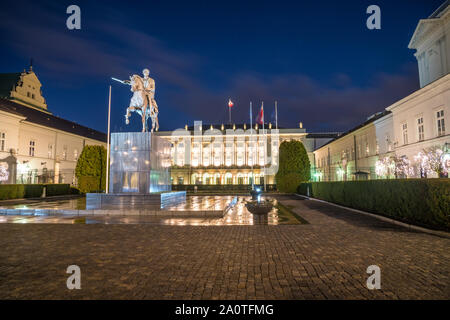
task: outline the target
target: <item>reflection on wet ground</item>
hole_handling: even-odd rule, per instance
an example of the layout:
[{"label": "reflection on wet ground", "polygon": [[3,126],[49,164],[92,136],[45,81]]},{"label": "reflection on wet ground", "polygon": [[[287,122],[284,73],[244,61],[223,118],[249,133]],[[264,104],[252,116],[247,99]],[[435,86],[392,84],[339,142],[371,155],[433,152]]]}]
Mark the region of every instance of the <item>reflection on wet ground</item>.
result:
[{"label": "reflection on wet ground", "polygon": [[[192,211],[213,210],[223,210],[227,204],[231,202],[234,196],[186,196],[186,202],[165,208],[174,211],[188,210]],[[83,198],[47,201],[35,200],[31,200],[28,202],[20,204],[0,205],[0,208],[15,209],[53,209],[82,210],[86,210],[86,197],[81,197]]]},{"label": "reflection on wet ground", "polygon": [[[148,224],[171,225],[215,226],[226,225],[252,225],[259,224],[278,225],[278,210],[275,208],[267,215],[260,216],[251,214],[245,207],[245,201],[250,199],[250,197],[237,196],[238,200],[235,206],[230,210],[221,218],[167,218],[151,216],[97,216],[89,215],[83,216],[59,215],[55,216],[39,215],[0,215],[0,223],[49,223],[72,224],[76,223],[89,224]],[[235,198],[232,196],[191,196],[187,198],[187,203],[173,208],[175,210],[182,210],[188,207],[193,210],[221,210]],[[85,198],[76,199],[42,202],[10,206],[7,208],[26,209],[78,209],[80,210],[85,208]]]}]

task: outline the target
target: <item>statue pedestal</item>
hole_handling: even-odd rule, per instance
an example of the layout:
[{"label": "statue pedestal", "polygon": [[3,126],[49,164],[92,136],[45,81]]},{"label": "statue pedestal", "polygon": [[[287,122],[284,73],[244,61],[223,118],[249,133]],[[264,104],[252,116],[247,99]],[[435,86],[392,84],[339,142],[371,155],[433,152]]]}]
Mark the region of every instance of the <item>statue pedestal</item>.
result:
[{"label": "statue pedestal", "polygon": [[109,194],[86,194],[86,209],[100,209],[127,208],[131,209],[164,207],[184,202],[186,197],[186,192],[171,192],[170,169],[170,161],[171,143],[149,132],[129,132],[125,133],[111,133],[110,157]]}]

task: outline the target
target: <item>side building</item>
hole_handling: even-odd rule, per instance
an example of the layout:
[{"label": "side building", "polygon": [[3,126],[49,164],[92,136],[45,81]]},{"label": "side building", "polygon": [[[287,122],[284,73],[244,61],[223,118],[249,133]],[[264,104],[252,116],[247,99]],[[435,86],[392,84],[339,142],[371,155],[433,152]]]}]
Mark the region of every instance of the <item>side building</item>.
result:
[{"label": "side building", "polygon": [[64,183],[77,184],[74,173],[77,160],[82,150],[85,145],[102,145],[106,147],[106,134],[53,115],[48,109],[46,102],[42,94],[41,83],[31,67],[28,71],[16,73],[0,73],[0,183]]},{"label": "side building", "polygon": [[426,151],[430,152],[434,148],[438,150],[444,174],[448,174],[450,167],[450,136],[448,127],[450,110],[450,1],[445,1],[429,18],[420,20],[408,47],[417,50],[415,54],[418,63],[420,82],[420,89],[389,106],[385,110],[370,117],[362,124],[338,137],[315,151],[315,171],[314,176],[316,181],[330,181],[406,177],[437,177],[438,173],[423,169],[424,163],[428,161]]}]

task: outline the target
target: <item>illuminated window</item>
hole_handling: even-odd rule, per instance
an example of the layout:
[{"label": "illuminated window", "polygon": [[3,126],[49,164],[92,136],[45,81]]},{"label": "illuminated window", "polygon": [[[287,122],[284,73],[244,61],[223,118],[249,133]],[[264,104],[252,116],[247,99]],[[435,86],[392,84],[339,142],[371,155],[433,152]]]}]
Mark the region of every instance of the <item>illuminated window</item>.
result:
[{"label": "illuminated window", "polygon": [[238,142],[240,143],[237,143],[236,155],[237,159],[237,166],[240,166],[244,165],[245,159],[245,144],[242,142]]},{"label": "illuminated window", "polygon": [[417,119],[418,133],[418,139],[419,141],[423,141],[424,139],[424,130],[423,117]]},{"label": "illuminated window", "polygon": [[263,166],[264,164],[265,157],[264,142],[260,141],[262,142],[259,142],[258,158],[258,162],[260,166]]},{"label": "illuminated window", "polygon": [[211,163],[211,146],[210,144],[203,146],[203,163],[202,161],[203,166],[209,166]]},{"label": "illuminated window", "polygon": [[176,159],[176,165],[180,166],[184,166],[185,156],[185,148],[184,143],[178,143],[178,145],[176,147],[177,156]]},{"label": "illuminated window", "polygon": [[247,164],[250,166],[255,165],[256,159],[256,153],[255,142],[253,141],[249,141],[247,151]]},{"label": "illuminated window", "polygon": [[0,132],[0,151],[5,151],[6,147],[6,133],[2,132]]},{"label": "illuminated window", "polygon": [[30,140],[29,147],[29,156],[34,156],[35,154],[35,142],[34,140]]},{"label": "illuminated window", "polygon": [[192,166],[194,166],[195,167],[199,165],[200,151],[200,147],[199,143],[193,143],[192,154]]},{"label": "illuminated window", "polygon": [[437,120],[438,136],[445,135],[445,125],[444,116],[444,112],[445,111],[441,110],[437,112]]},{"label": "illuminated window", "polygon": [[50,144],[48,146],[48,157],[50,160],[53,156],[53,146],[54,145]]},{"label": "illuminated window", "polygon": [[214,143],[214,156],[213,160],[214,162],[214,166],[220,166],[222,161],[221,162],[222,156],[222,145],[223,144],[215,142],[217,143]]},{"label": "illuminated window", "polygon": [[74,157],[75,162],[78,158],[78,150],[76,149],[75,148],[73,152],[74,156]]},{"label": "illuminated window", "polygon": [[233,161],[232,162],[233,154],[233,147],[231,143],[227,144],[225,150],[225,165],[227,166],[231,166]]},{"label": "illuminated window", "polygon": [[63,152],[62,156],[63,160],[67,160],[67,145],[64,145],[63,148]]},{"label": "illuminated window", "polygon": [[403,140],[403,144],[408,144],[408,136],[407,127],[407,123],[403,123],[405,124],[402,124],[402,130]]}]

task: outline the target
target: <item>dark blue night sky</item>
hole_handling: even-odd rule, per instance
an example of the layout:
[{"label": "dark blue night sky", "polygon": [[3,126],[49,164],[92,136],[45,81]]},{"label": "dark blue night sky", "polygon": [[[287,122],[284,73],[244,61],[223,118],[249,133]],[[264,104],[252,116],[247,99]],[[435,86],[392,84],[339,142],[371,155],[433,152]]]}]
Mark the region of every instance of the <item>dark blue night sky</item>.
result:
[{"label": "dark blue night sky", "polygon": [[[110,81],[111,76],[123,79],[148,67],[156,83],[156,98],[159,104],[161,130],[172,130],[199,120],[210,123],[227,123],[227,102],[229,97],[234,101],[233,120],[238,123],[248,119],[249,101],[253,101],[254,115],[263,99],[267,118],[272,112],[275,99],[278,103],[280,126],[296,126],[301,120],[308,131],[325,131],[346,130],[417,89],[419,85],[415,56],[407,47],[419,19],[427,17],[444,1],[440,0],[406,1],[218,1],[22,1],[3,3],[0,13],[1,45],[0,72],[18,72],[27,67],[32,56],[35,71],[43,84],[43,92],[50,109],[54,114],[106,132],[108,87],[112,83],[112,131],[140,130],[140,121],[133,115],[131,128],[125,125],[123,116],[131,95],[129,87]],[[75,3],[81,7],[81,30],[67,30],[66,25],[66,7]],[[381,30],[367,30],[366,25],[366,7],[375,3],[381,7]]]}]

